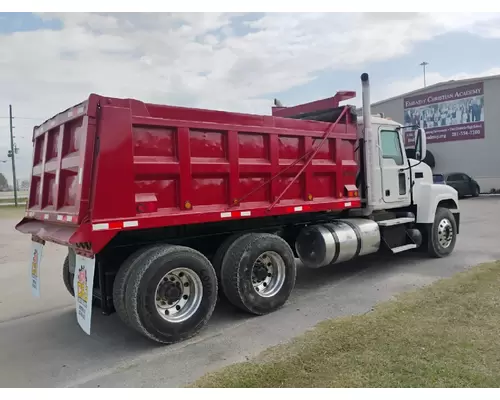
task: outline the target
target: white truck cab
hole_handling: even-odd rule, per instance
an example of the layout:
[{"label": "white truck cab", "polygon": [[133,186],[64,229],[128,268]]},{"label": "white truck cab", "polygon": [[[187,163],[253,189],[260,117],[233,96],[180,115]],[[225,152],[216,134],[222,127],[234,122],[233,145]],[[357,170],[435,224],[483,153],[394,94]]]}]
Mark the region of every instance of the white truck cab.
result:
[{"label": "white truck cab", "polygon": [[[416,209],[416,223],[434,223],[434,215],[439,203],[444,201],[450,205],[451,212],[458,213],[458,192],[450,186],[434,184],[432,171],[429,165],[422,161],[425,157],[426,148],[425,141],[425,130],[417,128],[417,133],[421,138],[423,145],[421,150],[415,153],[419,155],[419,160],[407,158],[405,151],[403,125],[393,120],[377,116],[371,116],[371,130],[377,141],[374,147],[376,156],[372,165],[371,184],[367,190],[371,190],[372,199],[369,212],[383,210],[408,207],[414,205]],[[364,130],[363,116],[358,121],[358,135],[362,137]]]},{"label": "white truck cab", "polygon": [[[395,253],[416,248],[427,250],[432,256],[439,257],[447,256],[453,251],[459,229],[460,215],[459,210],[458,193],[450,186],[433,184],[432,169],[423,161],[426,155],[426,142],[425,129],[418,127],[406,127],[390,119],[371,115],[370,106],[370,89],[368,73],[361,74],[363,108],[362,117],[358,117],[358,162],[362,165],[359,185],[364,203],[362,215],[377,220],[377,215],[385,214],[378,223],[382,230],[381,235],[387,246]],[[404,147],[404,129],[415,129],[415,159],[407,159]],[[403,245],[395,238],[402,235],[408,238]],[[391,246],[390,242],[397,243]]]}]

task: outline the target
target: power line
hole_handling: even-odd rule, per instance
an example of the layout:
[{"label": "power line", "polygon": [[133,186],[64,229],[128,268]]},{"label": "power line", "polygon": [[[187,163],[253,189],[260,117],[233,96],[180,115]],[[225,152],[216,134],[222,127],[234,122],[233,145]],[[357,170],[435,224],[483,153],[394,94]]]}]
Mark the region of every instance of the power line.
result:
[{"label": "power line", "polygon": [[[12,117],[13,120],[19,120],[17,119],[26,120],[43,120],[44,118],[26,117]],[[8,116],[0,116],[0,119],[10,119],[10,117]]]}]

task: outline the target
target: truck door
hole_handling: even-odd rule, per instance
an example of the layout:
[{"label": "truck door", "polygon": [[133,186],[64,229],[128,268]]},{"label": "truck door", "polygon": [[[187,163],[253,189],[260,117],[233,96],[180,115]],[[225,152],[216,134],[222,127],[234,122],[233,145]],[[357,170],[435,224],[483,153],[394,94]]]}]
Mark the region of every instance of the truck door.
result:
[{"label": "truck door", "polygon": [[405,162],[402,140],[399,131],[392,127],[379,127],[379,137],[380,159],[382,179],[382,191],[383,201],[387,203],[406,203],[410,201],[410,186],[409,171]]}]

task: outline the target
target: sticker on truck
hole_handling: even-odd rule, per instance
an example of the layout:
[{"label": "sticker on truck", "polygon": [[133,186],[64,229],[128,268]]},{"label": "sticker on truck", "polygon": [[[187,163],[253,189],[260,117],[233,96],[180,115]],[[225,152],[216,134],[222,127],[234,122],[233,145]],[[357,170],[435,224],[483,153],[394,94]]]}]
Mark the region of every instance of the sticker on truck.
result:
[{"label": "sticker on truck", "polygon": [[33,297],[39,298],[41,294],[40,285],[40,269],[43,253],[44,243],[41,241],[32,240],[32,244],[31,259],[30,266],[30,270],[31,290]]},{"label": "sticker on truck", "polygon": [[74,281],[76,308],[77,320],[83,331],[90,335],[92,309],[93,287],[95,264],[95,259],[76,255]]}]

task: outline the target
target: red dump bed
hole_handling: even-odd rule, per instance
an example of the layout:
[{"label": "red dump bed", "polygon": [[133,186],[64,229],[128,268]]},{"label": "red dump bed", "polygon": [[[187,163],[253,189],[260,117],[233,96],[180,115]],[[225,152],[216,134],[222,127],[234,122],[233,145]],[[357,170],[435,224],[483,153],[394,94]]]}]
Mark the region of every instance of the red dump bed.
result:
[{"label": "red dump bed", "polygon": [[[88,100],[56,116],[34,130],[34,150],[31,188],[25,218],[16,229],[64,244],[91,242],[97,253],[95,241],[107,242],[121,229],[142,229],[295,213],[359,207],[360,203],[355,184],[358,167],[355,161],[356,123],[352,121],[350,113],[345,113],[341,124],[277,117],[251,115],[149,104],[134,100],[109,98],[91,94]],[[321,149],[314,151],[321,142]]]}]

